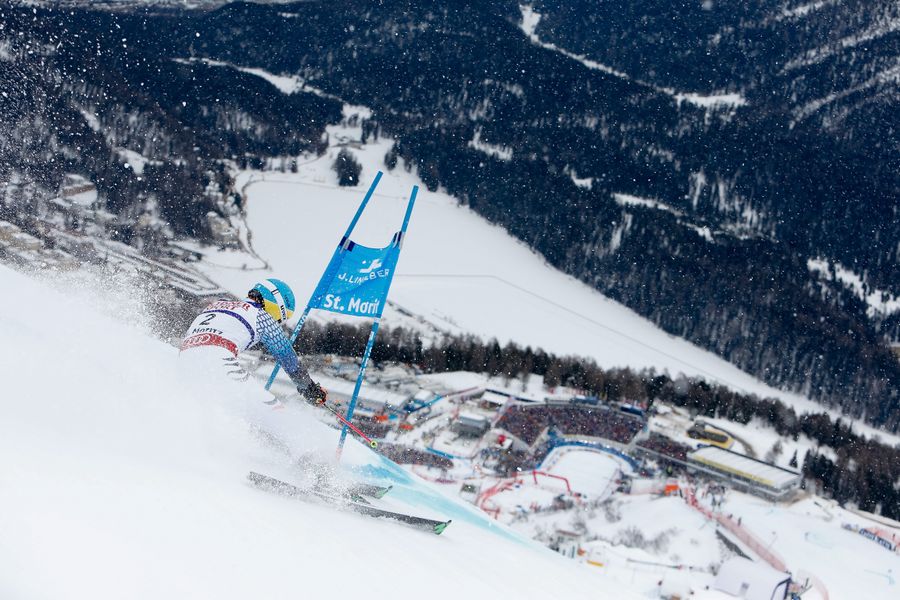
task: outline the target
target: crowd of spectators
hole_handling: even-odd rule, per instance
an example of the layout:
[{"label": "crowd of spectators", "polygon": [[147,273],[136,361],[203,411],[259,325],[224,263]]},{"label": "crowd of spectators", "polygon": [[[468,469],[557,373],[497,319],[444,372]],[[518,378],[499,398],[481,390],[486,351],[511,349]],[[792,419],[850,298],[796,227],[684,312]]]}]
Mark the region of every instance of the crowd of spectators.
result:
[{"label": "crowd of spectators", "polygon": [[535,442],[540,435],[549,425],[549,420],[546,406],[542,405],[528,406],[510,405],[497,422],[495,426],[503,429],[512,434],[530,446]]},{"label": "crowd of spectators", "polygon": [[381,443],[379,446],[380,453],[399,464],[407,464],[444,469],[448,470],[453,467],[453,462],[448,458],[409,446],[399,444],[387,443]]},{"label": "crowd of spectators", "polygon": [[559,433],[567,435],[580,435],[600,438],[623,444],[629,444],[645,425],[641,419],[605,406],[565,405],[551,405],[538,404],[534,405],[510,405],[499,420],[497,426],[507,431],[529,445],[534,444],[545,429],[551,428]]},{"label": "crowd of spectators", "polygon": [[525,471],[535,469],[546,454],[546,447],[541,451],[533,454],[528,452],[512,450],[512,449],[502,451],[499,455],[496,466],[496,470],[500,473],[510,477],[520,471]]},{"label": "crowd of spectators", "polygon": [[378,439],[382,439],[392,428],[389,423],[378,422],[366,417],[356,419],[355,417],[352,422],[366,435],[371,438]]},{"label": "crowd of spectators", "polygon": [[688,452],[692,449],[681,443],[675,441],[663,435],[654,432],[646,439],[641,441],[638,446],[655,452],[661,455],[673,458],[682,461],[686,461]]}]

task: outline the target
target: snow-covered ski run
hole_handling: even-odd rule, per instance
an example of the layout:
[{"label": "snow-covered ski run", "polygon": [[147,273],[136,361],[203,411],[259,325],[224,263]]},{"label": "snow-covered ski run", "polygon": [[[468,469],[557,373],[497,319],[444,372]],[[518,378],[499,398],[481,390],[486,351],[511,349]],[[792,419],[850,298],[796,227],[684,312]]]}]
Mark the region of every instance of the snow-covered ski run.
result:
[{"label": "snow-covered ski run", "polygon": [[385,488],[356,486],[350,490],[357,490],[342,494],[336,494],[314,488],[303,488],[266,475],[251,471],[248,475],[248,480],[255,486],[261,489],[297,499],[323,501],[330,504],[336,504],[339,508],[359,513],[370,517],[389,519],[401,522],[410,526],[432,532],[439,535],[449,526],[452,520],[443,521],[415,516],[391,511],[373,506],[360,496],[366,490],[380,497],[386,493]]},{"label": "snow-covered ski run", "polygon": [[[386,460],[349,437],[342,462],[360,480],[393,488],[383,502],[398,511],[453,520],[452,526],[440,536],[330,507],[324,502],[292,502],[276,494],[263,493],[248,483],[244,474],[254,471],[294,480],[297,456],[325,456],[334,451],[338,431],[317,422],[310,407],[290,405],[275,413],[290,421],[297,441],[292,458],[248,428],[248,421],[223,391],[194,396],[178,385],[176,348],[149,337],[139,321],[141,311],[114,294],[98,295],[99,281],[42,283],[0,265],[0,288],[16,292],[0,295],[0,325],[6,340],[0,347],[4,392],[0,397],[0,456],[5,457],[0,484],[0,598],[20,600],[68,600],[190,598],[194,600],[288,599],[303,595],[324,599],[361,597],[419,600],[428,588],[430,600],[544,597],[637,599],[628,586],[551,552]],[[22,298],[29,298],[27,312],[65,318],[23,319]],[[53,349],[52,377],[40,359]],[[454,573],[453,586],[434,586]],[[132,319],[121,319],[124,306]]]}]

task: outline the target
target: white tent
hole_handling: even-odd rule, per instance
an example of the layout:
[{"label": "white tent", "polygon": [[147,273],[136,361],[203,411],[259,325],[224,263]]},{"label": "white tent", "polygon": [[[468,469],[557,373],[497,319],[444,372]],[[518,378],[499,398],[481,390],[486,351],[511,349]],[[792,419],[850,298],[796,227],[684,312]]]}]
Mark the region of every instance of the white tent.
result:
[{"label": "white tent", "polygon": [[733,474],[776,490],[782,490],[799,486],[801,474],[742,455],[738,453],[713,446],[703,446],[689,454],[689,461],[698,462],[724,472]]},{"label": "white tent", "polygon": [[501,406],[505,404],[509,399],[508,397],[488,390],[481,396],[481,402],[497,406]]},{"label": "white tent", "polygon": [[787,597],[788,589],[791,579],[789,574],[778,571],[767,565],[739,557],[734,557],[722,564],[712,588],[746,600],[783,600]]}]

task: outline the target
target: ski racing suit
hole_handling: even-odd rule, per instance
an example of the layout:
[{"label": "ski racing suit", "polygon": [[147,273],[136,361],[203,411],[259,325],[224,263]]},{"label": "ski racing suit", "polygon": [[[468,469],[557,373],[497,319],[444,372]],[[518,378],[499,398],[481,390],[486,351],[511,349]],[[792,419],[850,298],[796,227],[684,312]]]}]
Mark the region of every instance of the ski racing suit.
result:
[{"label": "ski racing suit", "polygon": [[301,393],[313,383],[307,371],[300,362],[281,326],[258,304],[250,300],[235,300],[219,299],[206,307],[190,325],[180,347],[179,365],[193,377],[202,376],[212,377],[218,381],[229,380],[243,383],[246,390],[269,405],[277,403],[273,396],[251,381],[250,376],[239,364],[237,358],[240,353],[262,343],[293,382]]}]

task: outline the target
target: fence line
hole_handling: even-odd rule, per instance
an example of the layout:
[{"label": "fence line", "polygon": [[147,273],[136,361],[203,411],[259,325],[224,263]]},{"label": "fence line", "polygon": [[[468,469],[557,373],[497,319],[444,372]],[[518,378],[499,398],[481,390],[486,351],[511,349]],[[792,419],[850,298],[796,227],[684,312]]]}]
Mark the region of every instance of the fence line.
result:
[{"label": "fence line", "polygon": [[693,490],[690,486],[684,486],[685,500],[689,505],[703,514],[708,518],[717,522],[746,545],[758,556],[778,571],[788,572],[787,565],[781,557],[747,530],[732,519],[720,513],[716,513],[701,505],[697,500]]}]

